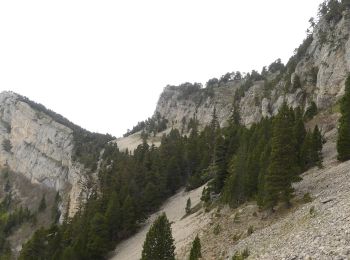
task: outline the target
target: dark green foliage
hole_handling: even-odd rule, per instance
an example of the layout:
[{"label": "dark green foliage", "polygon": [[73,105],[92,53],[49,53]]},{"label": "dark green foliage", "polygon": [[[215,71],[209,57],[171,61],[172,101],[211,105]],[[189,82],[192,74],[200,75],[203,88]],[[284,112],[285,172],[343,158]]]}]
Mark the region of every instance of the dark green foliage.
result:
[{"label": "dark green foliage", "polygon": [[170,224],[164,212],[162,215],[157,218],[146,235],[146,239],[143,246],[142,256],[141,260],[175,260],[175,256],[174,251],[175,251],[174,240],[172,236],[172,232],[171,229]]},{"label": "dark green foliage", "polygon": [[2,145],[3,149],[7,152],[11,152],[12,146],[11,141],[7,139],[4,139]]},{"label": "dark green foliage", "polygon": [[254,227],[253,226],[249,226],[247,232],[247,234],[248,236],[254,233]]},{"label": "dark green foliage", "polygon": [[319,17],[324,17],[327,21],[328,22],[332,21],[336,23],[339,22],[342,17],[342,13],[347,6],[348,8],[348,4],[347,1],[330,0],[326,0],[320,5],[319,10]]},{"label": "dark green foliage", "polygon": [[239,111],[239,108],[237,104],[234,104],[232,113],[230,117],[229,122],[232,125],[240,125],[241,119]]},{"label": "dark green foliage", "polygon": [[294,54],[289,60],[286,66],[287,70],[289,74],[293,73],[295,70],[295,68],[299,61],[304,57],[305,57],[308,47],[310,46],[313,40],[313,38],[312,34],[309,34],[300,46],[295,50]]},{"label": "dark green foliage", "polygon": [[45,195],[43,195],[39,205],[38,210],[40,212],[44,211],[46,208],[46,200]]},{"label": "dark green foliage", "polygon": [[321,163],[322,159],[322,155],[323,139],[320,131],[317,125],[314,128],[312,135],[312,138],[313,150],[315,153],[315,163],[317,164]]},{"label": "dark green foliage", "polygon": [[237,252],[233,255],[231,260],[243,260],[249,257],[250,253],[248,248],[246,248],[241,252]]},{"label": "dark green foliage", "polygon": [[32,238],[29,242],[25,244],[22,250],[21,257],[20,255],[19,260],[30,260],[45,259],[49,259],[49,256],[46,254],[45,249],[45,239],[46,233],[44,229],[38,229],[40,230],[36,231]]},{"label": "dark green foliage", "polygon": [[61,198],[59,192],[56,193],[56,194],[54,203],[51,210],[51,214],[53,221],[55,224],[58,223],[59,219],[61,215],[61,213],[58,207],[58,205],[61,200]]},{"label": "dark green foliage", "polygon": [[304,115],[304,120],[311,120],[318,112],[318,110],[315,102],[312,101],[310,105],[307,109]]},{"label": "dark green foliage", "polygon": [[304,125],[302,112],[301,108],[298,107],[295,111],[295,122],[293,128],[293,132],[295,140],[297,155],[297,159],[299,163],[299,167],[303,168],[302,161],[303,163],[302,153],[301,155],[302,146],[304,142],[306,134],[306,130]]},{"label": "dark green foliage", "polygon": [[221,231],[221,226],[218,224],[216,224],[213,230],[214,235],[218,235]]},{"label": "dark green foliage", "polygon": [[284,201],[288,206],[293,193],[292,182],[298,180],[298,174],[300,171],[298,167],[298,163],[296,147],[296,140],[291,133],[293,133],[294,117],[287,105],[284,103],[281,108],[278,115],[276,117],[273,122],[273,130],[271,142],[271,153],[270,162],[267,174],[265,178],[265,187],[266,191],[265,202],[265,207],[273,208],[280,201]]},{"label": "dark green foliage", "polygon": [[5,192],[9,192],[11,190],[11,186],[9,181],[7,178],[5,185],[4,186],[4,190]]},{"label": "dark green foliage", "polygon": [[208,88],[217,86],[219,84],[219,80],[216,78],[211,78],[213,79],[209,79],[206,84],[207,89]]},{"label": "dark green foliage", "polygon": [[198,236],[199,235],[197,235],[194,240],[192,244],[192,247],[190,253],[189,260],[197,260],[201,258],[202,257],[201,250],[201,245],[200,240]]},{"label": "dark green foliage", "polygon": [[90,259],[98,259],[108,251],[109,247],[109,239],[108,228],[107,224],[106,219],[101,213],[97,212],[92,219],[89,228],[88,234],[87,249],[87,253]]},{"label": "dark green foliage", "polygon": [[314,132],[308,132],[305,137],[300,153],[300,160],[301,164],[300,165],[303,170],[305,170],[316,165],[321,166],[322,156],[322,145],[323,145],[321,133],[316,125],[313,131]]},{"label": "dark green foliage", "polygon": [[341,100],[340,105],[341,118],[339,120],[338,136],[337,143],[338,160],[343,161],[349,160],[350,158],[350,76],[348,76],[345,85],[345,94]]},{"label": "dark green foliage", "polygon": [[202,84],[198,83],[189,83],[187,82],[180,85],[179,88],[181,90],[181,94],[178,96],[178,100],[183,99],[187,99],[191,96],[190,95],[202,89]]},{"label": "dark green foliage", "polygon": [[188,198],[185,209],[186,213],[186,214],[190,214],[191,212],[191,200],[192,199]]},{"label": "dark green foliage", "polygon": [[24,222],[32,220],[33,216],[27,208],[24,209],[20,207],[14,210],[10,210],[11,202],[11,196],[9,193],[5,198],[0,204],[0,259],[13,259],[11,250],[9,242],[7,240],[8,236],[10,236],[14,229],[21,225]]},{"label": "dark green foliage", "polygon": [[148,134],[152,134],[155,135],[160,132],[164,131],[167,128],[168,120],[161,116],[159,112],[158,112],[152,117],[147,119],[147,120],[140,122],[130,130],[129,130],[122,136],[126,137],[140,131],[142,131]]},{"label": "dark green foliage", "polygon": [[[119,151],[117,146],[112,144],[106,146],[102,158],[101,169],[99,173],[100,188],[101,194],[93,193],[83,208],[82,207],[72,220],[65,216],[64,224],[58,227],[59,232],[53,234],[51,238],[55,238],[56,247],[44,246],[42,249],[42,244],[32,243],[33,238],[28,242],[31,252],[38,252],[35,259],[39,259],[47,255],[57,255],[57,259],[103,259],[107,251],[111,250],[118,242],[134,233],[145,219],[147,215],[155,211],[164,200],[178,190],[185,182],[187,177],[186,170],[188,166],[185,149],[188,139],[181,136],[178,130],[173,130],[168,135],[163,137],[159,148],[143,143],[135,150],[133,155]],[[36,236],[43,236],[40,240],[50,244],[46,239],[49,229]],[[25,248],[21,255],[27,255]]]},{"label": "dark green foliage", "polygon": [[302,87],[300,79],[301,78],[297,75],[295,75],[293,83],[293,90],[295,90]]},{"label": "dark green foliage", "polygon": [[[203,190],[202,199],[207,205],[220,194],[223,201],[234,207],[250,199],[256,199],[261,207],[271,206],[269,198],[276,195],[274,188],[278,188],[276,202],[283,200],[287,202],[293,194],[289,184],[297,180],[300,173],[299,165],[303,165],[302,170],[307,169],[311,164],[303,164],[299,161],[304,159],[300,146],[310,139],[311,147],[316,147],[315,143],[321,140],[319,130],[314,130],[315,134],[305,134],[300,108],[295,111],[285,105],[275,118],[264,119],[248,129],[237,122],[231,122],[227,128],[220,128],[215,108],[213,112],[211,124],[199,132],[196,118],[191,119],[188,126],[189,136],[182,136],[178,130],[174,129],[167,135],[163,135],[160,147],[150,146],[144,141],[133,153],[121,152],[115,144],[104,145],[99,176],[99,192],[92,192],[87,202],[72,219],[65,216],[62,226],[54,226],[49,229],[40,231],[24,245],[21,255],[22,259],[51,259],[46,256],[55,256],[55,259],[103,259],[108,251],[113,249],[115,244],[133,234],[148,215],[157,210],[164,200],[175,193],[181,187],[186,185],[188,189],[196,188],[210,180],[207,187]],[[283,162],[294,162],[296,169],[286,163],[287,168],[283,172],[275,171]],[[288,177],[283,183],[274,181],[279,175]],[[4,207],[11,204],[10,196],[2,203]],[[275,151],[282,151],[283,156],[288,154],[288,158],[283,158]],[[52,215],[57,221],[59,217],[59,211]],[[214,232],[220,232],[219,225]]]},{"label": "dark green foliage", "polygon": [[272,73],[274,73],[278,71],[282,72],[284,69],[284,65],[281,61],[281,59],[277,59],[277,60],[270,64],[268,68],[268,71]]}]

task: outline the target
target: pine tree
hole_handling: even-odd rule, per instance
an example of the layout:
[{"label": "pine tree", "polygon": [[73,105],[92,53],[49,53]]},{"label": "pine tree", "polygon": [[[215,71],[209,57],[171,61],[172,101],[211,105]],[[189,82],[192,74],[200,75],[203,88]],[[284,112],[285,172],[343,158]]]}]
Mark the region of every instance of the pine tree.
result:
[{"label": "pine tree", "polygon": [[299,166],[302,167],[301,149],[306,135],[306,130],[304,124],[302,112],[302,111],[299,106],[295,111],[295,123],[293,129],[293,133],[296,140],[296,148]]},{"label": "pine tree", "polygon": [[235,101],[233,107],[232,114],[230,116],[229,120],[229,124],[232,126],[237,125],[235,126],[240,125],[241,119],[238,106],[236,103],[238,101]]},{"label": "pine tree", "polygon": [[113,192],[108,202],[107,208],[105,216],[107,225],[108,225],[109,229],[109,236],[111,240],[116,240],[118,236],[118,232],[120,232],[121,227],[121,223],[120,223],[122,218],[121,209],[118,197],[116,192]]},{"label": "pine tree", "polygon": [[38,211],[40,212],[45,210],[46,208],[46,200],[45,195],[43,195],[39,205]]},{"label": "pine tree", "polygon": [[100,213],[96,213],[92,219],[90,225],[88,233],[87,249],[88,255],[91,259],[103,259],[102,256],[107,252],[109,247],[108,232],[108,228],[105,217]]},{"label": "pine tree", "polygon": [[312,134],[312,145],[313,161],[315,165],[320,165],[322,160],[322,136],[317,125],[316,125]]},{"label": "pine tree", "polygon": [[215,163],[216,161],[216,154],[217,142],[216,144],[217,139],[218,131],[220,128],[216,111],[216,107],[215,106],[212,114],[212,118],[210,124],[210,128],[209,126],[210,131],[209,140],[206,141],[209,142],[209,152],[211,156],[211,163]]},{"label": "pine tree", "polygon": [[188,214],[191,212],[191,200],[192,199],[188,198],[185,209],[187,215]]},{"label": "pine tree", "polygon": [[201,245],[200,240],[198,236],[199,235],[197,235],[194,240],[192,244],[192,247],[190,253],[189,260],[197,260],[202,257],[201,250]]},{"label": "pine tree", "polygon": [[300,153],[300,163],[301,169],[302,171],[306,171],[308,169],[313,166],[313,158],[314,158],[312,150],[313,145],[312,144],[312,133],[308,132],[307,132],[302,145]]},{"label": "pine tree", "polygon": [[122,220],[124,233],[127,235],[133,232],[136,228],[135,219],[136,221],[135,211],[135,207],[134,202],[131,196],[129,194],[124,201],[122,208]]},{"label": "pine tree", "polygon": [[247,165],[247,154],[248,156],[247,147],[247,134],[243,134],[242,137],[241,144],[236,154],[232,158],[229,164],[228,170],[229,176],[226,181],[223,191],[223,195],[222,198],[224,202],[228,203],[231,207],[235,207],[244,202],[247,198],[247,194],[246,175],[245,176]]},{"label": "pine tree", "polygon": [[349,75],[345,83],[345,94],[344,96],[341,100],[340,107],[341,117],[339,120],[338,137],[337,142],[338,160],[341,161],[345,161],[350,159],[350,75]]},{"label": "pine tree", "polygon": [[216,193],[220,193],[224,185],[226,178],[228,174],[227,169],[227,164],[226,159],[227,149],[226,144],[224,139],[220,133],[218,133],[216,139],[216,143],[215,154],[212,158],[216,160],[212,162],[212,169],[214,169],[214,179],[212,184],[214,192]]},{"label": "pine tree", "polygon": [[290,133],[293,133],[294,116],[291,118],[291,112],[286,103],[284,103],[273,122],[273,133],[271,145],[271,152],[270,163],[265,180],[265,186],[266,192],[265,203],[266,207],[273,209],[273,207],[280,201],[284,201],[288,206],[290,203],[290,199],[292,198],[294,189],[292,187],[292,182],[299,180],[298,175],[299,171],[297,163],[297,158],[295,140],[294,136]]},{"label": "pine tree", "polygon": [[174,238],[173,240],[170,224],[164,212],[162,215],[157,218],[146,235],[146,239],[143,246],[142,256],[141,260],[175,260],[175,253]]}]

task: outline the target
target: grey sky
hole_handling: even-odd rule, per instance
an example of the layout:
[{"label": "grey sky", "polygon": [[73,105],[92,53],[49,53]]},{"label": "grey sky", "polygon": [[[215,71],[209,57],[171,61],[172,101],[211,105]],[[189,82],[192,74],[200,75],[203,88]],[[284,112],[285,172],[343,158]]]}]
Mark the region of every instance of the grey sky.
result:
[{"label": "grey sky", "polygon": [[164,86],[186,82],[200,82],[204,84],[209,78],[218,77],[227,72],[258,70],[280,57],[285,63],[305,37],[309,18],[316,15],[321,0],[244,0],[178,0],[174,1],[157,0],[93,1],[89,0],[33,1],[0,1],[0,91],[11,90],[26,96],[65,116],[72,121],[91,131],[106,132],[119,136],[135,124],[153,114],[159,96]]}]

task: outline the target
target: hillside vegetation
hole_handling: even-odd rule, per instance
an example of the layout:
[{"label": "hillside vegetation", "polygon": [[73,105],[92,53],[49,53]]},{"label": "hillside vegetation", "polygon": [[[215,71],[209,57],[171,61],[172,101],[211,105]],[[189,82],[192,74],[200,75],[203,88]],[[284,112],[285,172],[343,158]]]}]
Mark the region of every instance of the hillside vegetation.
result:
[{"label": "hillside vegetation", "polygon": [[[227,73],[220,78],[208,80],[205,89],[198,83],[186,83],[179,86],[167,86],[160,98],[155,116],[138,124],[124,136],[140,133],[142,142],[132,153],[120,149],[110,136],[91,133],[84,130],[44,107],[26,99],[22,100],[38,111],[49,115],[54,119],[73,130],[74,144],[73,159],[81,163],[92,172],[98,171],[95,186],[92,177],[88,194],[74,216],[64,215],[61,223],[53,223],[50,227],[37,230],[31,239],[24,244],[19,259],[92,259],[104,259],[115,246],[141,230],[147,218],[159,209],[167,199],[172,197],[182,188],[190,191],[206,184],[201,195],[200,213],[204,216],[214,208],[218,208],[217,215],[220,220],[220,208],[227,208],[229,212],[244,205],[254,205],[254,216],[278,218],[282,208],[288,213],[297,208],[300,197],[298,188],[308,170],[324,167],[322,149],[328,138],[324,135],[330,131],[324,123],[319,127],[316,118],[323,113],[330,117],[339,98],[340,89],[344,89],[345,75],[343,66],[328,66],[338,70],[336,74],[342,76],[334,79],[330,75],[326,81],[324,76],[329,73],[326,65],[318,64],[319,52],[329,51],[330,63],[337,60],[338,50],[343,50],[347,39],[340,40],[338,48],[330,39],[332,30],[346,30],[350,1],[328,0],[320,6],[319,23],[311,21],[311,31],[285,66],[279,59],[259,72],[255,71],[245,74],[238,72]],[[252,249],[249,237],[255,238],[255,226],[244,226],[247,230],[246,234],[232,234],[235,243],[242,238],[247,239],[234,245],[232,252],[220,252],[219,257],[229,256],[238,259],[265,256],[261,249]],[[349,87],[340,103],[341,126],[347,129],[349,121],[346,105]],[[159,147],[148,144],[147,139],[170,127],[169,132],[162,136]],[[214,218],[210,229],[215,236],[230,229],[224,230]],[[146,239],[144,245],[144,252],[157,251],[159,244],[150,242]],[[345,135],[338,143],[347,150],[349,137]],[[203,254],[218,259],[207,251],[208,241],[203,239]],[[337,82],[331,90],[325,92],[325,87],[333,81]],[[165,223],[167,232],[170,224],[165,216],[159,223]],[[173,240],[169,239],[169,250],[174,251]],[[317,207],[310,209],[310,215],[316,215]],[[151,240],[157,235],[155,231],[153,235],[145,236]],[[313,200],[305,192],[305,201]],[[174,259],[174,252],[169,252],[169,259]],[[178,253],[183,258],[189,251]],[[188,214],[192,211],[189,205]]]}]

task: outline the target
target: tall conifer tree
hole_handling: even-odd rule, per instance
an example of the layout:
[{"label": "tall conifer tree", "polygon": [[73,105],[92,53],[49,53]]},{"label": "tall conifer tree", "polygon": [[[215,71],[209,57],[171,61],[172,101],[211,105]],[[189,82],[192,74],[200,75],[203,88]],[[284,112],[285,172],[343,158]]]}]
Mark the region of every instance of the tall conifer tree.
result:
[{"label": "tall conifer tree", "polygon": [[175,253],[174,238],[173,240],[170,224],[165,214],[164,213],[157,218],[146,235],[146,239],[143,246],[142,256],[141,260],[175,260]]},{"label": "tall conifer tree", "polygon": [[345,94],[341,101],[340,106],[341,117],[339,121],[338,137],[337,142],[338,160],[343,161],[349,160],[350,158],[350,75],[349,75],[346,81],[345,86]]},{"label": "tall conifer tree", "polygon": [[202,257],[201,252],[201,245],[200,240],[198,236],[199,235],[197,235],[194,240],[192,244],[192,247],[190,253],[189,260],[197,260]]},{"label": "tall conifer tree", "polygon": [[291,116],[291,111],[285,102],[273,122],[273,132],[271,146],[271,152],[270,163],[265,181],[266,196],[265,199],[265,205],[272,209],[280,201],[284,201],[288,206],[293,194],[292,182],[298,180],[298,174],[299,172],[297,162],[296,144],[294,136],[290,134],[293,133],[294,116]]}]

